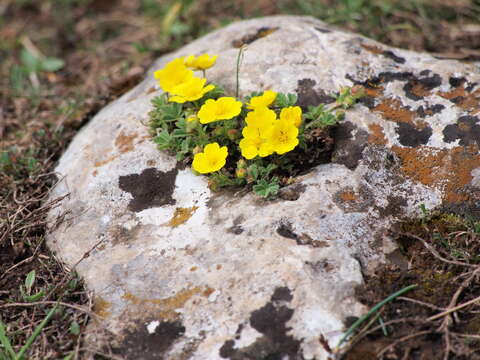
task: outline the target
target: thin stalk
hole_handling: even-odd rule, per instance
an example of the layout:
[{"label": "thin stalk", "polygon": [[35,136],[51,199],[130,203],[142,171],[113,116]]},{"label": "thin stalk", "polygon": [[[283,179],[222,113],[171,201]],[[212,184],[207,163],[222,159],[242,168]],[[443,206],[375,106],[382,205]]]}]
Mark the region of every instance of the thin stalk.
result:
[{"label": "thin stalk", "polygon": [[383,306],[397,297],[413,289],[419,285],[413,284],[402,289],[396,292],[385,299],[373,307],[367,314],[363,316],[353,323],[347,331],[342,337],[336,347],[338,350],[340,347],[346,340],[355,330],[362,323],[373,314],[377,311]]},{"label": "thin stalk", "polygon": [[41,323],[37,326],[32,334],[27,340],[25,344],[14,358],[14,360],[22,360],[24,354],[28,349],[40,333],[50,320],[54,314],[54,313],[58,306],[58,304],[56,304],[48,313],[47,315]]},{"label": "thin stalk", "polygon": [[15,353],[7,336],[6,335],[6,331],[3,323],[0,320],[0,341],[3,346],[8,354],[9,354],[12,359],[15,358]]}]

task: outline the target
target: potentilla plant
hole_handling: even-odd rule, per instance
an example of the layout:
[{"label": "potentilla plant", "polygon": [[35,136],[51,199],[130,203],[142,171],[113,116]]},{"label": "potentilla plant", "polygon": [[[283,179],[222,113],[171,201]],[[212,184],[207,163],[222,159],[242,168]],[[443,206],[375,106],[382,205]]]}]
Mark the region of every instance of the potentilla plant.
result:
[{"label": "potentilla plant", "polygon": [[[342,88],[334,104],[328,107],[322,104],[309,107],[305,113],[297,104],[297,95],[279,93],[272,90],[251,93],[243,99],[238,99],[238,75],[237,80],[237,96],[226,96],[224,89],[217,84],[209,83],[206,77],[206,70],[215,65],[217,57],[204,54],[197,57],[191,56],[175,59],[153,74],[164,92],[152,100],[154,107],[150,114],[150,126],[156,143],[161,150],[167,150],[176,155],[177,160],[191,164],[194,173],[208,176],[210,188],[216,190],[221,187],[236,186],[249,186],[259,195],[267,198],[276,195],[280,187],[294,182],[294,177],[314,166],[327,161],[333,145],[331,130],[344,116],[344,110],[350,108],[363,94],[362,87]],[[239,68],[239,61],[237,61],[237,75]],[[202,77],[195,74],[201,71]]]}]

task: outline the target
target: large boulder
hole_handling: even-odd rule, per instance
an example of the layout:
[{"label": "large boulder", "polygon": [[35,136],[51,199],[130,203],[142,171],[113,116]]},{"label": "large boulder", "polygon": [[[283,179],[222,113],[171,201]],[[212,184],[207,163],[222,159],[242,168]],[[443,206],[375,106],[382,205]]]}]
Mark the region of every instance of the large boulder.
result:
[{"label": "large boulder", "polygon": [[[90,325],[91,335],[100,340],[105,329],[114,335],[113,347],[127,359],[327,359],[326,342],[334,348],[346,326],[346,318],[363,314],[367,310],[355,300],[354,289],[362,283],[362,272],[370,272],[396,248],[387,232],[396,221],[419,215],[421,206],[480,216],[480,72],[477,65],[438,59],[430,55],[391,48],[358,35],[335,29],[313,18],[279,16],[242,21],[212,33],[155,62],[142,83],[98,113],[77,135],[57,166],[60,181],[51,194],[52,199],[69,194],[50,214],[51,229],[47,243],[67,265],[75,267],[95,295],[97,320]],[[330,163],[318,166],[281,192],[278,200],[264,201],[251,193],[211,192],[204,177],[194,175],[189,168],[178,167],[173,157],[156,149],[146,126],[152,98],[161,93],[151,73],[177,56],[206,53],[219,55],[216,66],[207,71],[207,77],[234,95],[235,65],[239,46],[247,44],[240,75],[241,94],[267,89],[298,93],[300,106],[329,103],[342,86],[365,85],[367,96],[355,106],[335,132],[335,149]]]}]

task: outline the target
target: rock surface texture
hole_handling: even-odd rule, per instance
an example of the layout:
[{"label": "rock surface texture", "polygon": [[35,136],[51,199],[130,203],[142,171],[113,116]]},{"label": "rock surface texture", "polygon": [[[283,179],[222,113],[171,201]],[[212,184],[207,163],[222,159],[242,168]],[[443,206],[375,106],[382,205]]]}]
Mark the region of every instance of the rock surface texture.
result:
[{"label": "rock surface texture", "polygon": [[[388,47],[355,34],[340,31],[312,18],[280,16],[243,21],[212,33],[157,61],[141,84],[99,112],[74,139],[56,169],[61,180],[52,193],[52,198],[70,194],[48,215],[52,226],[47,243],[67,265],[73,266],[89,252],[76,268],[95,295],[96,324],[91,323],[91,336],[100,340],[104,328],[114,334],[116,352],[128,359],[327,359],[328,355],[319,338],[323,337],[333,348],[346,327],[345,320],[351,316],[359,316],[367,310],[355,300],[354,289],[362,283],[362,272],[370,271],[395,249],[387,231],[398,220],[419,215],[420,205],[480,216],[480,71],[478,66]],[[298,93],[300,106],[333,102],[330,96],[343,86],[364,85],[368,95],[350,111],[335,134],[335,150],[330,163],[318,166],[285,190],[275,201],[260,201],[254,194],[212,193],[204,177],[193,175],[190,168],[178,168],[173,157],[156,149],[146,127],[151,98],[160,94],[151,73],[178,55],[219,54],[217,65],[207,71],[207,77],[234,95],[236,59],[240,45],[247,44],[240,76],[241,94],[265,89]]]}]

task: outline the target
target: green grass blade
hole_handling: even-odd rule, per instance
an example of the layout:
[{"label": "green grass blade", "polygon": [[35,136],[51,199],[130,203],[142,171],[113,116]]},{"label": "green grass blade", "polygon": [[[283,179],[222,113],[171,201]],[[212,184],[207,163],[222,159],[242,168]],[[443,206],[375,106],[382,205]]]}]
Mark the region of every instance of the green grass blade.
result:
[{"label": "green grass blade", "polygon": [[377,311],[383,306],[397,297],[409,291],[418,286],[419,285],[413,284],[402,289],[396,292],[380,302],[376,305],[366,314],[353,323],[347,331],[342,337],[336,347],[337,350],[355,330],[359,326],[368,318]]},{"label": "green grass blade", "polygon": [[6,335],[6,330],[4,324],[0,320],[0,341],[5,349],[7,353],[5,355],[5,359],[7,359],[9,354],[12,359],[14,359],[16,355],[11,345],[10,341]]},{"label": "green grass blade", "polygon": [[57,304],[50,310],[44,320],[37,326],[32,334],[27,340],[25,344],[21,349],[14,359],[17,360],[22,360],[24,354],[28,349],[40,333],[50,320],[58,306],[58,304]]}]

